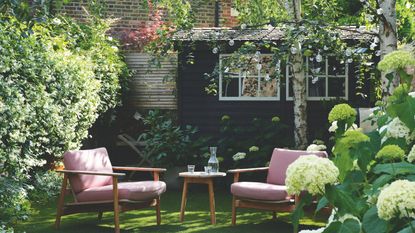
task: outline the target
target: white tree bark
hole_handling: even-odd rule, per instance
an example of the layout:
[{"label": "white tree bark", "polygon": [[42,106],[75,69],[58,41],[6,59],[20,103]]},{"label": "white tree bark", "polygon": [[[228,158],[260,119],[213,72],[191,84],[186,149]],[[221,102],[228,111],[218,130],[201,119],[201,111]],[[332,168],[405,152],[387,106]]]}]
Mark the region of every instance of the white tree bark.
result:
[{"label": "white tree bark", "polygon": [[[297,53],[293,54],[291,57],[292,68],[293,74],[293,89],[294,97],[293,95],[294,127],[294,134],[295,144],[296,148],[301,149],[305,149],[308,143],[307,140],[307,111],[306,88],[306,82],[304,66],[304,62],[301,50],[301,43],[297,41],[293,45],[296,49]],[[292,0],[292,8],[290,12],[294,15],[296,21],[298,22],[302,20],[301,13],[301,0]]]},{"label": "white tree bark", "polygon": [[[381,18],[379,28],[379,33],[381,56],[381,60],[387,54],[396,50],[397,48],[397,41],[398,41],[397,37],[396,12],[396,0],[379,0],[379,5],[383,12],[384,19],[381,14],[380,16]],[[384,95],[390,95],[393,91],[399,84],[399,78],[395,73],[391,83],[386,77],[386,73],[382,71],[381,76],[382,91]]]}]

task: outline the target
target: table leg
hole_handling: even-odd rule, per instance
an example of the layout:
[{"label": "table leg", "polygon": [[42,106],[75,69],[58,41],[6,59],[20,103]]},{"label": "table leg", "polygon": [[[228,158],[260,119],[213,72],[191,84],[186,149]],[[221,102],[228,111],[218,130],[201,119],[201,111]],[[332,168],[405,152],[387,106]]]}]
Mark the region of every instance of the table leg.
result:
[{"label": "table leg", "polygon": [[180,221],[183,222],[184,220],[184,214],[186,205],[187,197],[187,191],[188,187],[187,187],[188,185],[187,178],[184,178],[184,182],[182,196],[181,206],[180,213]]},{"label": "table leg", "polygon": [[208,182],[209,195],[210,209],[211,220],[211,224],[216,224],[215,209],[214,188],[213,190],[213,179],[209,179]]}]

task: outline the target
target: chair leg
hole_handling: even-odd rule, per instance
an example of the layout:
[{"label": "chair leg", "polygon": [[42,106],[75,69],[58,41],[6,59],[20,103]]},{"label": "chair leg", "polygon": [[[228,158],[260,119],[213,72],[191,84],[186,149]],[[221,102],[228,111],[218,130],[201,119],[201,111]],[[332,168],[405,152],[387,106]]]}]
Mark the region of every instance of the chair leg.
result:
[{"label": "chair leg", "polygon": [[272,214],[272,220],[274,220],[274,222],[277,218],[277,216],[276,211],[273,211]]},{"label": "chair leg", "polygon": [[103,212],[101,211],[99,212],[98,213],[98,220],[101,221],[103,216]]},{"label": "chair leg", "polygon": [[115,233],[120,233],[119,218],[119,211],[118,194],[118,182],[117,177],[113,177],[113,194],[114,202],[114,217]]},{"label": "chair leg", "polygon": [[64,176],[60,192],[60,194],[57,207],[57,213],[55,223],[55,228],[58,229],[59,229],[61,220],[61,216],[63,215],[63,211],[65,195],[66,190],[67,186],[68,175],[66,174],[64,174]]},{"label": "chair leg", "polygon": [[156,200],[156,211],[157,225],[160,225],[161,224],[161,220],[160,205],[160,197],[157,197]]},{"label": "chair leg", "polygon": [[233,196],[232,205],[232,225],[235,226],[236,224],[236,200],[235,196]]}]

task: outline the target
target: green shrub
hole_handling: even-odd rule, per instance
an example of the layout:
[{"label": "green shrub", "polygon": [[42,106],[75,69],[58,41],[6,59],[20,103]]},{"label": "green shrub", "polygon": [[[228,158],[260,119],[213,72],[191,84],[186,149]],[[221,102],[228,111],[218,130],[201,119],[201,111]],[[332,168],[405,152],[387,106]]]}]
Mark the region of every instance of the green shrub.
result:
[{"label": "green shrub", "polygon": [[[29,213],[28,190],[30,190],[30,197],[35,201],[45,192],[53,195],[56,191],[54,187],[48,186],[32,188],[31,184],[45,180],[49,182],[57,178],[36,175],[37,172],[41,172],[46,163],[50,163],[62,156],[65,151],[80,148],[84,139],[88,137],[88,131],[101,113],[120,104],[120,77],[127,73],[126,68],[113,42],[105,35],[104,24],[83,24],[60,18],[41,23],[31,22],[31,28],[27,22],[20,22],[15,18],[0,15],[0,158],[0,226],[5,224],[5,229],[13,225],[16,221],[25,219]],[[78,25],[78,29],[70,31],[68,25]],[[60,34],[60,30],[67,30],[67,34]]]},{"label": "green shrub", "polygon": [[183,127],[178,126],[174,120],[174,118],[167,113],[157,110],[151,110],[141,119],[145,130],[138,136],[141,142],[145,143],[143,151],[149,156],[149,160],[154,164],[160,166],[165,166],[169,167],[174,166],[185,165],[193,159],[194,152],[200,149],[201,143],[204,139],[203,138],[197,139],[196,134],[198,130],[194,127],[187,125]]},{"label": "green shrub", "polygon": [[222,170],[235,167],[247,167],[264,166],[269,162],[273,149],[277,147],[287,147],[293,144],[289,137],[283,132],[288,126],[281,122],[279,117],[277,116],[267,119],[253,118],[251,124],[247,124],[243,127],[238,125],[233,121],[231,116],[228,116],[225,120],[222,116],[220,132],[217,143],[218,149],[218,157],[223,159],[221,166]]}]

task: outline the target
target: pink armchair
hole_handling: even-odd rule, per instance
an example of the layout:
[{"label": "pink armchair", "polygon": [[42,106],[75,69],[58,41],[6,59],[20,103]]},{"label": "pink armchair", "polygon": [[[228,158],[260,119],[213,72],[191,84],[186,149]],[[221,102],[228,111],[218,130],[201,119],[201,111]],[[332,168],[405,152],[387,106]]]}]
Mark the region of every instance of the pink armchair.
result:
[{"label": "pink armchair", "polygon": [[[166,184],[159,180],[159,173],[165,171],[165,169],[159,168],[119,167],[112,167],[106,148],[97,148],[99,149],[72,151],[64,153],[64,162],[65,170],[57,170],[64,174],[63,182],[59,199],[55,224],[55,228],[59,228],[62,216],[76,213],[93,212],[97,212],[100,220],[104,211],[113,211],[114,215],[115,233],[120,232],[119,221],[119,212],[144,208],[149,207],[155,207],[158,226],[161,222],[160,209],[160,195],[166,191]],[[118,183],[118,177],[124,176],[124,173],[115,173],[112,171],[129,171],[152,172],[155,181],[126,182]],[[70,184],[70,191],[74,197],[74,202],[65,204],[65,194],[67,193],[68,179]]]},{"label": "pink armchair", "polygon": [[[323,151],[311,152],[296,150],[290,150],[275,148],[272,155],[269,167],[239,169],[229,170],[228,173],[234,173],[234,182],[231,186],[231,192],[233,196],[232,211],[232,225],[236,225],[236,213],[238,208],[249,208],[272,211],[273,213],[273,217],[276,218],[276,212],[290,212],[294,210],[296,201],[297,203],[299,198],[287,195],[287,189],[285,185],[286,171],[289,165],[302,155],[307,155],[314,154],[323,157],[327,157],[327,153]],[[260,171],[268,171],[266,182],[239,182],[240,173],[254,172],[258,172]]]}]

